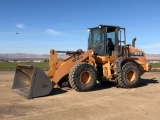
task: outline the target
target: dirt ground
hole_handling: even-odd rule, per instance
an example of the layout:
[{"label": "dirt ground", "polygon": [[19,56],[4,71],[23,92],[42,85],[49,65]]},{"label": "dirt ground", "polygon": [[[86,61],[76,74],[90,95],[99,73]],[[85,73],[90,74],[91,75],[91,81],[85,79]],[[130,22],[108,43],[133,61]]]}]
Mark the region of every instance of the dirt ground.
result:
[{"label": "dirt ground", "polygon": [[159,120],[160,118],[160,72],[148,72],[143,75],[140,84],[139,88],[127,89],[118,88],[113,84],[107,84],[103,85],[98,82],[94,91],[82,93],[69,88],[65,88],[61,89],[58,88],[54,89],[52,93],[48,96],[31,99],[28,100],[14,93],[11,89],[13,81],[14,73],[13,71],[0,71],[0,119],[5,120],[47,120],[55,120],[53,119],[60,120],[127,120],[125,119],[134,120],[143,120],[141,119],[150,120]]}]

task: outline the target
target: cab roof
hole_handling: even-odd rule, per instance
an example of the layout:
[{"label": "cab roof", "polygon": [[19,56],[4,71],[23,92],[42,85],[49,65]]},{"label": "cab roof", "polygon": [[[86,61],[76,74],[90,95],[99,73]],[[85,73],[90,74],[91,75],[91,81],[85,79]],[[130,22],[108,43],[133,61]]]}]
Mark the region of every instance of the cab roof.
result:
[{"label": "cab roof", "polygon": [[98,27],[88,28],[89,29],[94,29],[106,27],[111,28],[121,28],[119,26],[109,25],[104,25],[100,24]]},{"label": "cab roof", "polygon": [[114,31],[116,28],[121,29],[126,29],[124,28],[120,28],[119,26],[109,25],[104,25],[100,24],[98,27],[88,28],[88,29],[92,30],[96,29],[105,28],[107,27],[108,31]]}]

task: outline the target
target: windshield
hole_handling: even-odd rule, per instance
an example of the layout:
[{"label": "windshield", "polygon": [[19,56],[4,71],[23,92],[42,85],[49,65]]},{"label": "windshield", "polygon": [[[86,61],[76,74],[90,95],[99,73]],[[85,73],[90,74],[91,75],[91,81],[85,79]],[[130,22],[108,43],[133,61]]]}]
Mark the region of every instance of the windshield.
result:
[{"label": "windshield", "polygon": [[105,51],[104,48],[104,34],[102,30],[100,29],[96,29],[94,30],[93,28],[91,31],[90,29],[90,34],[88,40],[88,48],[90,49],[94,49],[98,55],[102,55],[102,57],[105,53],[103,52]]}]

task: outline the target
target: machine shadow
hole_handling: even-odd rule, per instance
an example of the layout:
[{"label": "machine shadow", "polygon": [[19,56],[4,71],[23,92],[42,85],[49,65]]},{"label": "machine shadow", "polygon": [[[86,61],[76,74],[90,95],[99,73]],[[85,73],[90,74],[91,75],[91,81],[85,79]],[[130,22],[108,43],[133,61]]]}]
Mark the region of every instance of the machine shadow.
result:
[{"label": "machine shadow", "polygon": [[51,96],[61,94],[68,92],[67,90],[64,90],[60,88],[53,88],[49,95],[46,96]]},{"label": "machine shadow", "polygon": [[138,87],[142,87],[146,86],[150,84],[156,84],[160,82],[155,78],[150,79],[146,79],[142,78],[141,77],[140,82]]},{"label": "machine shadow", "polygon": [[104,82],[102,83],[97,83],[94,89],[92,90],[95,91],[106,89],[113,87],[116,87],[117,84],[114,82]]},{"label": "machine shadow", "polygon": [[[113,87],[117,87],[117,83],[113,82],[108,82],[100,83],[98,82],[93,90],[94,91],[103,90],[104,89],[108,89]],[[160,82],[154,78],[150,79],[145,79],[141,78],[139,84],[138,88],[139,87],[143,87],[146,86],[150,84],[156,84]],[[50,96],[62,94],[68,92],[68,90],[73,89],[71,88],[66,87],[69,88],[65,90],[60,88],[53,88],[51,92],[46,96]]]},{"label": "machine shadow", "polygon": [[[97,84],[93,91],[96,91],[110,88],[115,87],[120,88],[118,87],[117,87],[117,83],[113,82],[104,82],[103,84],[101,83],[97,83]],[[158,79],[157,81],[156,78],[149,79],[145,79],[141,78],[139,83],[138,87],[142,87],[146,86],[150,84],[155,84],[159,83]]]}]

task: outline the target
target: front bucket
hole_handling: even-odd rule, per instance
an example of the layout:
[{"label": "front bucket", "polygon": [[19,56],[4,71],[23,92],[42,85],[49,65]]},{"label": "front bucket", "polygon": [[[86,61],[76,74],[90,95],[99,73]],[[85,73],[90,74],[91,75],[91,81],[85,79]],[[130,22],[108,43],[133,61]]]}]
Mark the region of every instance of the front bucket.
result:
[{"label": "front bucket", "polygon": [[12,89],[18,94],[28,99],[30,99],[36,97],[48,95],[51,91],[53,86],[52,87],[52,83],[48,76],[46,75],[44,71],[36,67],[28,65],[18,65],[16,69],[13,84]]}]

